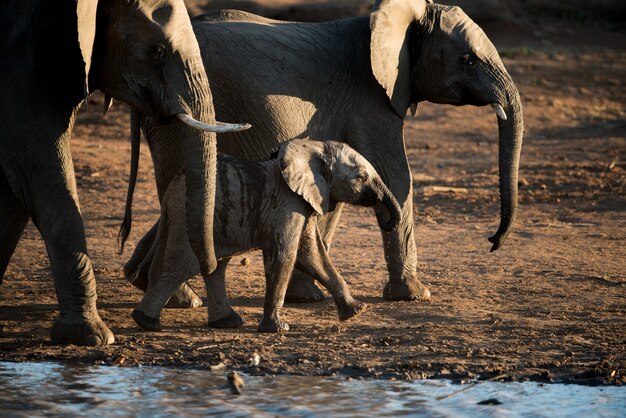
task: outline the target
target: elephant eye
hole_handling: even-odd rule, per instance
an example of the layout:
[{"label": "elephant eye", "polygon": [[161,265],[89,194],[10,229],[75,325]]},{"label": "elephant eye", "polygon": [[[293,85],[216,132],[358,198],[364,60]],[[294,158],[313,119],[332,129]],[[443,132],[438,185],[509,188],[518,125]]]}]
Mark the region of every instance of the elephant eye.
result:
[{"label": "elephant eye", "polygon": [[150,48],[149,53],[151,59],[156,62],[160,63],[164,60],[165,54],[165,47],[162,45],[155,45]]},{"label": "elephant eye", "polygon": [[355,178],[355,181],[359,183],[364,183],[367,179],[367,174],[363,173],[359,173]]},{"label": "elephant eye", "polygon": [[470,68],[474,66],[476,60],[475,57],[472,56],[468,54],[467,54],[463,56],[463,65]]}]

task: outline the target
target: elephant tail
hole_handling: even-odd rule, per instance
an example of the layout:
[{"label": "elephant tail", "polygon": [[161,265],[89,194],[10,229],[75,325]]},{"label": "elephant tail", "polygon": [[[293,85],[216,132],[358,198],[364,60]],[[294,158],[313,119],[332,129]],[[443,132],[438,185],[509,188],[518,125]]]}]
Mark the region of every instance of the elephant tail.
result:
[{"label": "elephant tail", "polygon": [[130,174],[126,200],[125,213],[118,234],[118,253],[122,254],[124,249],[125,243],[131,231],[132,223],[132,202],[137,179],[140,150],[140,137],[141,113],[135,109],[131,109],[130,117],[131,125],[131,151]]}]

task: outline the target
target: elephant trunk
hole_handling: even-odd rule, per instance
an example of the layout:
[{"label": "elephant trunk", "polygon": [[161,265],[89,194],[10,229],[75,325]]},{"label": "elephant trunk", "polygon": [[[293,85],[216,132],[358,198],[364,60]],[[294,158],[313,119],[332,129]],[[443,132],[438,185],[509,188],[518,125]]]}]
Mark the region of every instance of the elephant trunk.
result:
[{"label": "elephant trunk", "polygon": [[[189,242],[200,266],[200,271],[205,277],[217,268],[213,236],[213,218],[215,202],[217,153],[216,133],[203,131],[192,128],[182,121],[176,121],[182,126],[181,151],[185,163],[184,167],[186,176],[186,219]],[[187,85],[192,86],[182,99],[188,105],[185,113],[199,121],[210,124],[215,124],[215,114],[207,76],[200,63],[193,71],[188,71],[187,75],[190,79]]]},{"label": "elephant trunk", "polygon": [[389,219],[381,225],[382,229],[387,232],[393,231],[398,225],[402,216],[402,210],[398,202],[391,192],[380,178],[376,177],[373,181],[373,188],[376,193],[380,204],[375,205],[375,211],[378,212],[383,209],[382,207],[386,208],[389,215]]},{"label": "elephant trunk", "polygon": [[496,105],[494,109],[498,116],[499,138],[499,184],[501,207],[501,217],[498,231],[488,240],[494,244],[491,249],[492,252],[500,248],[511,231],[517,216],[518,184],[518,171],[523,138],[523,112],[519,92],[508,76],[506,86],[500,100],[500,108]]}]

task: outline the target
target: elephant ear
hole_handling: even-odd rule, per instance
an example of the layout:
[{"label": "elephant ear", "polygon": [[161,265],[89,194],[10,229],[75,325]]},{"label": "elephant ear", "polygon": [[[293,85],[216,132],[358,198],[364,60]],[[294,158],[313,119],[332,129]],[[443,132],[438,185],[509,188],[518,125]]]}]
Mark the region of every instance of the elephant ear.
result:
[{"label": "elephant ear", "polygon": [[374,4],[370,19],[371,38],[370,51],[371,64],[373,73],[377,80],[386,92],[396,113],[404,118],[410,99],[411,77],[409,42],[409,31],[413,22],[421,20],[426,11],[426,3],[432,3],[432,1],[418,0],[379,0]]},{"label": "elephant ear", "polygon": [[85,76],[85,93],[88,93],[88,76],[90,68],[96,29],[96,17],[98,6],[98,0],[77,0],[76,7],[78,40],[84,64]]},{"label": "elephant ear", "polygon": [[318,214],[328,213],[330,197],[329,167],[328,158],[325,154],[324,142],[302,139],[295,139],[281,146],[278,157],[282,176],[291,190],[305,199]]}]

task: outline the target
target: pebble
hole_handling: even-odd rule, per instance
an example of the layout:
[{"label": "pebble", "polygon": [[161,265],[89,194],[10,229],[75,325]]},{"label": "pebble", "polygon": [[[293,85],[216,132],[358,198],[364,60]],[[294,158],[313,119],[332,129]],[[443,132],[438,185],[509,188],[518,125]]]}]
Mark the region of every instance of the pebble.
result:
[{"label": "pebble", "polygon": [[480,401],[476,404],[481,405],[500,405],[503,403],[499,401],[499,400],[495,398],[490,398],[492,399],[488,399],[481,401]]}]

